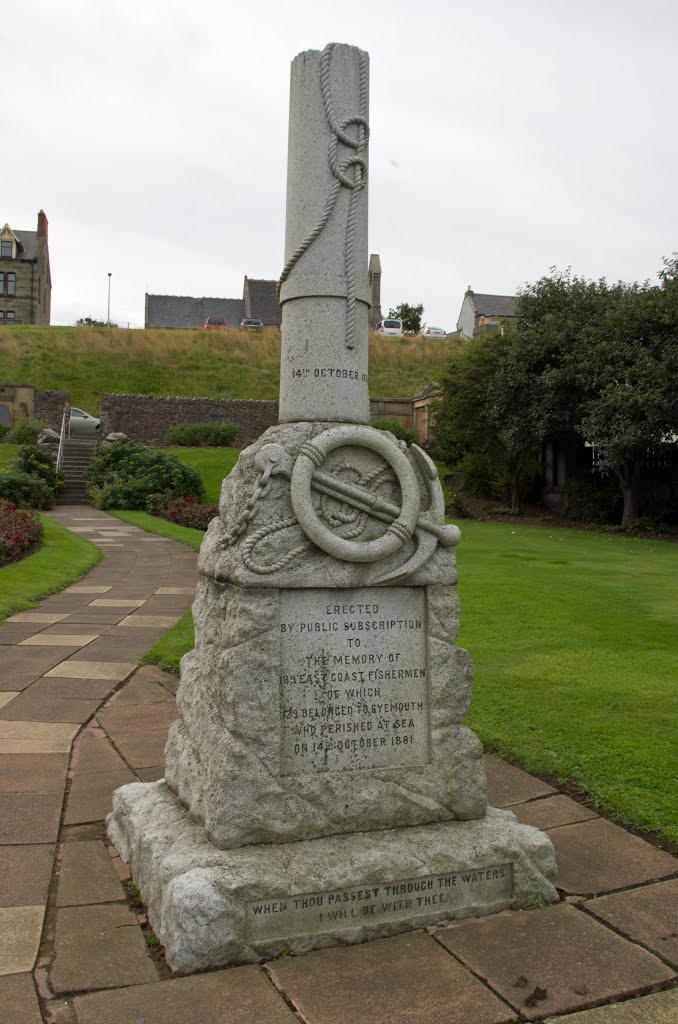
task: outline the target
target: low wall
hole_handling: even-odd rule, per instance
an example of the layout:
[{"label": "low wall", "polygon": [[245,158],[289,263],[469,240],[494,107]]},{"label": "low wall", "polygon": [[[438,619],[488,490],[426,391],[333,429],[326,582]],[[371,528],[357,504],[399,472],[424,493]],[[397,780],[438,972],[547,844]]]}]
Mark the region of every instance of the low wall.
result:
[{"label": "low wall", "polygon": [[12,424],[23,417],[36,421],[59,432],[61,428],[64,411],[70,408],[70,394],[66,391],[42,389],[26,384],[0,383],[0,422],[4,424]]},{"label": "low wall", "polygon": [[278,422],[278,403],[270,400],[247,400],[173,397],[156,397],[136,395],[103,394],[100,402],[101,436],[105,437],[109,432],[122,432],[131,439],[145,444],[160,446],[164,445],[167,428],[182,423],[215,422],[220,416],[224,420],[238,424],[239,430],[234,442],[235,447],[244,447],[252,443],[269,427]]},{"label": "low wall", "polygon": [[37,388],[34,391],[34,403],[33,416],[35,420],[59,432],[61,431],[63,413],[70,409],[70,393],[66,391],[41,389]]}]

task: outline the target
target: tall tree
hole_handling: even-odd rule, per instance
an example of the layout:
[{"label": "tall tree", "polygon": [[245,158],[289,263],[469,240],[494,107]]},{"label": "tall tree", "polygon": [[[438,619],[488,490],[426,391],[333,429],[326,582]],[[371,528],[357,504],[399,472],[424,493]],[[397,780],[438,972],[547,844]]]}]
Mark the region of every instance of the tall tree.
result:
[{"label": "tall tree", "polygon": [[639,488],[642,462],[678,429],[678,259],[665,260],[659,285],[618,283],[610,285],[604,279],[593,281],[556,271],[527,288],[519,300],[520,333],[549,354],[561,389],[558,426],[574,428],[582,440],[593,446],[594,470],[617,478],[623,499],[622,526],[630,526],[638,518],[640,501]]},{"label": "tall tree", "polygon": [[400,319],[403,323],[403,327],[406,332],[418,334],[421,329],[421,323],[424,310],[423,304],[415,305],[402,303],[394,308],[389,310],[389,318]]}]

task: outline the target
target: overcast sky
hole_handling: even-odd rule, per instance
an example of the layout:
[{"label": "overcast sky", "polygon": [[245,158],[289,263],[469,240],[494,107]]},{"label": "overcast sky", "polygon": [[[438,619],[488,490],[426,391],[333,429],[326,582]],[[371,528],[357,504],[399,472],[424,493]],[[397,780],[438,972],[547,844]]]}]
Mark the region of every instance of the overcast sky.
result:
[{"label": "overcast sky", "polygon": [[654,279],[663,257],[678,249],[678,166],[675,105],[678,4],[673,0],[345,0],[260,0],[256,3],[203,0],[34,0],[4,6],[0,25],[3,83],[0,225],[34,230],[41,206],[49,217],[53,324],[67,324],[84,315],[106,318],[108,272],[112,273],[111,319],[143,327],[145,293],[241,297],[243,277],[277,278],[283,263],[289,67],[296,53],[334,41],[356,44],[371,53],[370,250],[382,256],[382,309],[403,301],[424,303],[427,323],[453,330],[467,284],[479,292],[509,294],[557,266],[592,278]]}]

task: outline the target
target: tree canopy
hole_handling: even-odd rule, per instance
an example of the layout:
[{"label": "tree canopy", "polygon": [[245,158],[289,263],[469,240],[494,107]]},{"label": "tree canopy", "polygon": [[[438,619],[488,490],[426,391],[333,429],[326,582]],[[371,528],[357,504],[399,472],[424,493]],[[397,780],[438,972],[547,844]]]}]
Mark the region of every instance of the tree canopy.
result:
[{"label": "tree canopy", "polygon": [[424,308],[423,304],[413,305],[406,303],[402,303],[389,311],[388,317],[402,320],[404,331],[416,334],[420,332]]},{"label": "tree canopy", "polygon": [[624,500],[623,525],[631,525],[639,516],[639,484],[641,465],[678,431],[678,257],[664,261],[658,284],[593,281],[557,270],[524,289],[519,297],[517,328],[477,339],[452,360],[444,379],[438,431],[440,454],[457,459],[469,452],[489,453],[503,464],[511,489],[512,509],[520,507],[519,476],[528,461],[536,457],[544,441],[568,434],[578,436],[580,444],[592,446],[594,471],[617,478]]}]

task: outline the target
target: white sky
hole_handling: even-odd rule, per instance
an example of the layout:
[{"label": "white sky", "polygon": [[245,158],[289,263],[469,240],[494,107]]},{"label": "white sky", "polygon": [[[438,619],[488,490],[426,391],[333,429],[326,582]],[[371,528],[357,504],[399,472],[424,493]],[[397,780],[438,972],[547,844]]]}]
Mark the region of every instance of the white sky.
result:
[{"label": "white sky", "polygon": [[82,314],[105,318],[109,270],[112,274],[111,319],[143,327],[144,292],[241,297],[243,276],[276,278],[283,264],[289,66],[296,53],[334,41],[356,44],[371,53],[370,250],[382,256],[382,306],[423,301],[427,323],[453,330],[467,283],[479,292],[508,293],[558,266],[592,278],[654,279],[663,257],[678,249],[678,165],[675,103],[678,5],[674,0],[338,0],[261,0],[257,3],[162,0],[33,0],[5,6],[0,23],[4,88],[0,174],[0,224],[35,230],[39,207],[49,216],[53,323],[69,324]]}]

